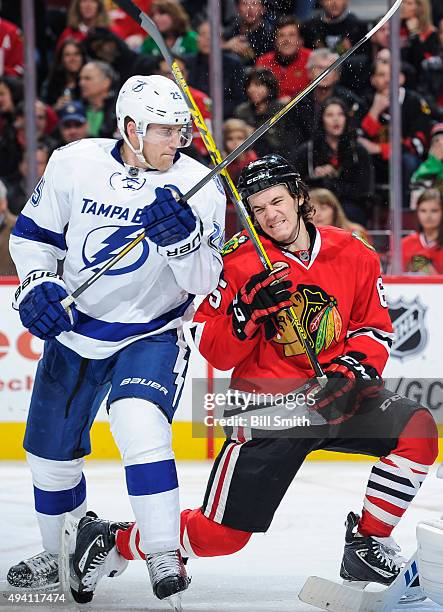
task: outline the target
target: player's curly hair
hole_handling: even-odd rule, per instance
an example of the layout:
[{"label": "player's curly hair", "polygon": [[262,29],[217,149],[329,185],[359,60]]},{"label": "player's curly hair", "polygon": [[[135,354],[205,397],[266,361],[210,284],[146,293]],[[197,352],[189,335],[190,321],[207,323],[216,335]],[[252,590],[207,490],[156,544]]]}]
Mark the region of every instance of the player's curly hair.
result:
[{"label": "player's curly hair", "polygon": [[303,203],[299,206],[299,210],[302,218],[305,224],[308,222],[312,221],[314,210],[314,206],[311,204],[309,190],[306,184],[301,180],[298,182],[299,190],[297,194],[291,193],[294,197],[300,199],[300,196],[303,197]]}]

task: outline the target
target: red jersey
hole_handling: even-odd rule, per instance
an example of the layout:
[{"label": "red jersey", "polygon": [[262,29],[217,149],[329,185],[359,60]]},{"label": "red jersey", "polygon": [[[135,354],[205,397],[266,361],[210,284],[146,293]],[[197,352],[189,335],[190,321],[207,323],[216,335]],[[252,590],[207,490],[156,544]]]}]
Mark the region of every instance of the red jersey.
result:
[{"label": "red jersey", "polygon": [[[354,351],[362,354],[360,361],[374,366],[381,374],[387,361],[393,337],[393,331],[382,284],[379,259],[373,248],[360,238],[340,229],[329,227],[316,228],[309,226],[314,238],[309,262],[305,263],[294,254],[280,249],[264,236],[262,240],[271,262],[284,262],[289,265],[294,310],[306,333],[308,342],[315,350],[320,364],[325,365],[336,357]],[[247,381],[269,379],[273,379],[272,387],[279,386],[279,392],[286,393],[294,389],[294,379],[314,378],[314,373],[285,312],[281,311],[278,316],[279,333],[271,340],[266,341],[262,325],[254,338],[242,341],[233,333],[231,317],[227,310],[238,290],[255,274],[262,270],[258,257],[246,233],[242,232],[233,237],[224,247],[224,269],[218,288],[204,300],[196,312],[194,320],[197,324],[195,336],[200,352],[215,367],[221,370],[234,368],[232,379]]]},{"label": "red jersey", "polygon": [[87,30],[84,26],[79,29],[75,29],[70,27],[66,27],[60,35],[58,40],[56,44],[56,50],[60,49],[61,46],[66,39],[71,39],[79,43],[83,42],[87,35]]},{"label": "red jersey", "polygon": [[423,234],[419,233],[414,233],[402,239],[403,270],[406,272],[411,272],[423,275],[428,275],[443,274],[443,247],[439,247],[436,242],[427,243]]},{"label": "red jersey", "polygon": [[0,19],[0,75],[15,76],[22,76],[24,69],[23,40],[20,29],[14,24],[4,19]]},{"label": "red jersey", "polygon": [[279,97],[293,97],[307,86],[310,82],[307,72],[306,67],[307,62],[312,50],[302,47],[299,51],[296,58],[289,65],[282,65],[277,62],[275,52],[271,52],[264,54],[257,59],[256,65],[265,67],[269,69],[273,72],[279,83]]},{"label": "red jersey", "polygon": [[[124,40],[133,35],[139,35],[145,38],[146,34],[145,30],[131,17],[117,7],[109,12],[110,14],[111,24],[110,29],[117,35]],[[136,6],[149,15],[152,2],[152,0],[135,0]]]}]

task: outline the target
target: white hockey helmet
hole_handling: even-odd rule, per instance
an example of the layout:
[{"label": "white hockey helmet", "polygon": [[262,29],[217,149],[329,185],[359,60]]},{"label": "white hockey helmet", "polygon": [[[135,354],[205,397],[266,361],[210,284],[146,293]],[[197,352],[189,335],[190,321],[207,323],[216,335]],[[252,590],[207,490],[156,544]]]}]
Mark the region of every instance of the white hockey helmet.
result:
[{"label": "white hockey helmet", "polygon": [[[119,93],[116,104],[117,124],[124,140],[137,157],[140,162],[148,163],[143,154],[143,139],[150,124],[183,125],[181,137],[180,147],[186,147],[190,145],[192,140],[192,129],[191,114],[176,83],[165,77],[158,75],[143,76],[137,75],[129,78],[123,85]],[[135,122],[140,147],[136,150],[130,143],[125,130],[125,121],[128,117]]]}]

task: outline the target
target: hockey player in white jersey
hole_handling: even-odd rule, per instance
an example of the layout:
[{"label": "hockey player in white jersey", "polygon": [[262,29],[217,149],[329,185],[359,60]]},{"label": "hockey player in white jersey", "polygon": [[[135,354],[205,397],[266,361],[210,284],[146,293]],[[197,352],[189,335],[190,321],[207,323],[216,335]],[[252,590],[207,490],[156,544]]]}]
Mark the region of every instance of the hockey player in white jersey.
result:
[{"label": "hockey player in white jersey", "polygon": [[[162,76],[133,76],[123,85],[117,100],[118,126],[124,140],[87,139],[54,151],[45,173],[19,217],[9,246],[22,283],[15,293],[15,306],[25,327],[45,341],[44,353],[37,370],[24,441],[33,478],[35,506],[45,551],[10,568],[7,581],[15,587],[40,588],[57,583],[61,526],[67,511],[81,518],[86,512],[86,486],[82,468],[90,447],[89,431],[101,401],[106,397],[111,429],[123,460],[129,496],[148,556],[147,563],[154,592],[161,600],[187,589],[188,581],[179,550],[179,501],[170,425],[183,388],[189,351],[182,333],[182,323],[193,316],[193,296],[211,292],[216,286],[223,266],[219,250],[224,238],[225,195],[218,180],[211,181],[187,203],[175,198],[195,185],[209,170],[178,150],[191,144],[192,127],[190,113],[176,84]],[[146,238],[77,299],[67,313],[59,303],[144,229]],[[79,601],[86,601],[93,595],[77,592]],[[59,260],[64,260],[61,275]]]}]

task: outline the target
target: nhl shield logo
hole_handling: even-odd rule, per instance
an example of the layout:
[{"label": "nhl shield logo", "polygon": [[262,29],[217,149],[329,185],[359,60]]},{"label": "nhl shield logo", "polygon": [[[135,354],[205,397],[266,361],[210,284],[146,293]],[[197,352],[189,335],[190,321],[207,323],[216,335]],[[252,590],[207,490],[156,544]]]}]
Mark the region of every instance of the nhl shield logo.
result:
[{"label": "nhl shield logo", "polygon": [[389,302],[389,311],[394,329],[394,339],[391,351],[391,355],[401,360],[407,358],[412,357],[423,350],[427,342],[427,331],[424,322],[424,317],[427,309],[420,301],[419,297],[417,297],[409,302],[402,298],[400,298],[394,302]]}]

